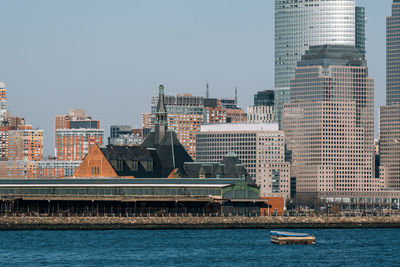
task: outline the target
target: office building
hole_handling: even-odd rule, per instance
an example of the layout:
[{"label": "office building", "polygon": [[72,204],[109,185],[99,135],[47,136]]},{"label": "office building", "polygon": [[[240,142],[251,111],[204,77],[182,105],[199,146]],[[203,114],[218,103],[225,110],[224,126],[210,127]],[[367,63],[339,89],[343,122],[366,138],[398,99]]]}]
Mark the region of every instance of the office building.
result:
[{"label": "office building", "polygon": [[360,52],[362,57],[365,58],[365,25],[366,21],[364,8],[356,8],[355,4],[355,0],[327,0],[323,1],[315,0],[302,1],[294,0],[275,0],[275,91],[276,118],[281,127],[281,124],[283,104],[290,101],[289,91],[291,78],[294,78],[297,63],[308,49],[312,46],[329,44],[336,45],[346,45],[356,47]]},{"label": "office building", "polygon": [[302,195],[306,197],[329,195],[339,195],[343,192],[351,192],[374,191],[381,187],[380,181],[374,176],[374,127],[373,123],[374,99],[374,88],[373,79],[368,77],[367,62],[363,59],[362,55],[351,46],[345,46],[323,45],[324,46],[312,46],[297,64],[296,76],[291,82],[291,103],[285,104],[284,115],[284,129],[287,143],[287,149],[292,151],[292,177],[296,178],[297,195]]},{"label": "office building", "polygon": [[380,109],[380,176],[383,180],[386,188],[396,189],[400,189],[400,79],[400,41],[399,37],[400,33],[400,0],[394,0],[392,6],[392,14],[387,20],[386,55],[387,63],[386,72],[387,81],[386,102],[386,106],[382,106]]},{"label": "office building", "polygon": [[290,192],[290,168],[289,164],[285,162],[285,156],[284,133],[280,131],[277,124],[259,123],[251,123],[231,124],[228,123],[224,124],[210,124],[201,126],[201,131],[197,133],[196,142],[196,160],[199,162],[205,162],[212,163],[221,161],[224,155],[231,153],[235,153],[246,168],[254,182],[260,186],[260,190],[262,196],[283,196],[288,199]]},{"label": "office building", "polygon": [[111,145],[140,145],[143,139],[142,138],[143,134],[142,133],[142,129],[138,129],[132,130],[131,126],[129,125],[114,125],[110,126],[110,135],[108,139],[108,144]]},{"label": "office building", "polygon": [[254,105],[247,108],[247,122],[252,123],[272,123],[276,122],[275,119],[275,95],[273,90],[265,90],[257,92],[254,96]]},{"label": "office building", "polygon": [[392,12],[391,16],[387,17],[386,26],[386,84],[387,88],[386,93],[386,105],[400,104],[400,79],[399,81],[400,73],[400,43],[399,39],[400,33],[400,0],[394,0],[392,6]]},{"label": "office building", "polygon": [[247,121],[250,123],[274,123],[275,121],[274,110],[274,106],[249,106],[247,109]]},{"label": "office building", "polygon": [[396,189],[400,189],[400,105],[387,105],[380,108],[380,176],[384,182],[385,188]]},{"label": "office building", "polygon": [[254,96],[254,106],[274,106],[274,101],[275,95],[273,90],[266,90],[262,91],[258,91]]}]

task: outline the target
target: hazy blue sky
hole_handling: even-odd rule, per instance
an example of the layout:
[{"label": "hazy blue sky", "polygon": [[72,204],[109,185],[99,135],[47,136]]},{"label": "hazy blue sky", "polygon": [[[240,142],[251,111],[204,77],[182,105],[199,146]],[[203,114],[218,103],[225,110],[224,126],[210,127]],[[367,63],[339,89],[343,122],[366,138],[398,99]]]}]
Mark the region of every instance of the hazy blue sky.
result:
[{"label": "hazy blue sky", "polygon": [[[206,81],[210,82],[210,96],[215,97],[226,97],[233,96],[235,86],[238,87],[240,106],[245,108],[252,103],[253,95],[257,90],[273,89],[274,27],[274,1],[270,0],[138,0],[90,1],[18,0],[12,1],[0,0],[1,19],[0,28],[0,79],[7,84],[8,106],[14,115],[24,116],[28,123],[45,130],[45,155],[52,154],[54,115],[67,113],[69,108],[85,108],[88,114],[101,121],[101,126],[108,133],[110,124],[126,124],[141,127],[141,113],[150,111],[150,97],[157,93],[158,84],[165,84],[167,94],[186,93],[204,95]],[[379,106],[385,104],[385,17],[390,15],[391,0],[362,0],[357,3],[366,7],[368,19],[367,30],[367,51],[371,78],[375,78],[376,114]]]}]

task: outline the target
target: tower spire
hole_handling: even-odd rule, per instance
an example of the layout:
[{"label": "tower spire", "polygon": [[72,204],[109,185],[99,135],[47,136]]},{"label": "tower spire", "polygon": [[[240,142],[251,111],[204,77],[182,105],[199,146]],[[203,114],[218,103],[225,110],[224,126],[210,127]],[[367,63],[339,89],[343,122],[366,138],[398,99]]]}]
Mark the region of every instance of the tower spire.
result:
[{"label": "tower spire", "polygon": [[209,98],[209,84],[207,81],[206,88],[206,98]]},{"label": "tower spire", "polygon": [[168,127],[167,112],[165,105],[164,92],[164,86],[160,84],[159,89],[159,95],[156,113],[155,126],[155,140],[156,144],[159,144],[164,137],[166,133]]},{"label": "tower spire", "polygon": [[237,87],[235,87],[235,104],[239,103],[238,102],[237,89]]}]

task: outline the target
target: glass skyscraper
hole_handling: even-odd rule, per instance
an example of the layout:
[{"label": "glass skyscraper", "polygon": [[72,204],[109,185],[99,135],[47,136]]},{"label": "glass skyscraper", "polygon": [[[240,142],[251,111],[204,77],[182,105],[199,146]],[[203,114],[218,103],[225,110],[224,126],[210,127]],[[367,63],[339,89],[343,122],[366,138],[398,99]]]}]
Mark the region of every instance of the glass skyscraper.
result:
[{"label": "glass skyscraper", "polygon": [[400,34],[400,0],[394,0],[392,7],[392,16],[387,18],[386,54],[387,62],[387,66],[386,75],[387,81],[386,104],[389,105],[397,103],[400,104],[400,42],[399,38]]},{"label": "glass skyscraper", "polygon": [[330,44],[335,45],[346,45],[356,47],[365,59],[365,9],[360,7],[355,7],[355,0],[327,0],[323,1],[311,0],[275,0],[275,86],[276,94],[275,99],[277,115],[277,120],[281,125],[281,115],[283,104],[289,102],[290,96],[288,91],[290,86],[290,79],[294,77],[297,62],[301,59],[301,57],[310,46]]}]

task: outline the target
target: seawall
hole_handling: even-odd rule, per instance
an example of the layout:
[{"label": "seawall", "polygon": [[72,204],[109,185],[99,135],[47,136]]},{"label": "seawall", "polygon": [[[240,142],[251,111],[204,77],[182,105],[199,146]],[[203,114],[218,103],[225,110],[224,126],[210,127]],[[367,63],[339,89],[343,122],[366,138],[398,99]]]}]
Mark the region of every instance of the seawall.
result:
[{"label": "seawall", "polygon": [[141,230],[146,229],[150,230],[163,229],[297,229],[311,229],[334,228],[342,229],[351,228],[400,228],[400,216],[392,216],[390,217],[284,217],[139,217],[44,217],[0,217],[0,230],[105,230],[132,229]]}]

